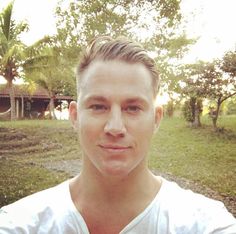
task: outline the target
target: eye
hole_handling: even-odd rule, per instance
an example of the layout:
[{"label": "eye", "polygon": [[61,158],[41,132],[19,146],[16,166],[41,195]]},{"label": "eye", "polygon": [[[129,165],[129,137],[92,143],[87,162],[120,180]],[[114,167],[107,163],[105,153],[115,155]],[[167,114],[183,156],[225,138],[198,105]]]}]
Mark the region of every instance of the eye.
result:
[{"label": "eye", "polygon": [[93,104],[89,106],[89,110],[90,109],[95,112],[102,112],[107,110],[108,109],[105,105],[101,104]]},{"label": "eye", "polygon": [[131,113],[136,113],[140,111],[141,109],[139,106],[135,105],[129,105],[131,106],[127,106],[125,109],[126,112]]}]

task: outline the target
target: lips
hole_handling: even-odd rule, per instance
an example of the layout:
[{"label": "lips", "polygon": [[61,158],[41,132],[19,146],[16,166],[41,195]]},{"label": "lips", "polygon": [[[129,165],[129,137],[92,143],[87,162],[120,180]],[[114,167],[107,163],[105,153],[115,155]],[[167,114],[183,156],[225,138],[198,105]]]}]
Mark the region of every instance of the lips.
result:
[{"label": "lips", "polygon": [[123,152],[131,148],[130,146],[117,145],[111,144],[100,144],[99,147],[100,147],[106,151],[111,152]]}]

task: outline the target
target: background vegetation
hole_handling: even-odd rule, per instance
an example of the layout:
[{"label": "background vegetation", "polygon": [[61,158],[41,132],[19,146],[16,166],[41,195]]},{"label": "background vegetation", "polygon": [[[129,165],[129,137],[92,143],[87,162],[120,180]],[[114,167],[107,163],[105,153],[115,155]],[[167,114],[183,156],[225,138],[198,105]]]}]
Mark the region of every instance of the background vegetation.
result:
[{"label": "background vegetation", "polygon": [[235,116],[225,116],[220,118],[220,126],[224,128],[219,132],[215,132],[210,125],[210,120],[207,116],[203,118],[203,124],[201,128],[194,128],[188,127],[182,118],[165,118],[159,131],[154,137],[153,142],[150,160],[150,164],[151,168],[157,168],[161,171],[166,172],[195,181],[199,182],[221,193],[236,196],[236,157],[236,120]]}]

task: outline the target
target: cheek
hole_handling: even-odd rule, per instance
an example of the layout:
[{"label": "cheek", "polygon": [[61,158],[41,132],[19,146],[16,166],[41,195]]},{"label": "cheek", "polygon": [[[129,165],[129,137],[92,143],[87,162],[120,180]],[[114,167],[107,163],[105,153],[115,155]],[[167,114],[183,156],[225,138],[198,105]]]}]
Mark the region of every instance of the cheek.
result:
[{"label": "cheek", "polygon": [[89,115],[82,115],[79,122],[79,134],[80,140],[83,144],[84,141],[88,141],[91,143],[93,143],[92,139],[98,135],[102,128],[101,129],[101,124],[99,124],[97,120],[88,116]]},{"label": "cheek", "polygon": [[155,119],[154,115],[150,114],[145,114],[147,115],[144,115],[140,118],[134,121],[131,120],[130,123],[130,127],[131,125],[133,129],[136,129],[136,132],[142,135],[147,135],[145,136],[151,135],[153,134],[155,125]]},{"label": "cheek", "polygon": [[129,126],[130,126],[128,131],[135,139],[138,148],[139,147],[149,147],[151,139],[153,135],[155,127],[155,121],[153,116],[151,115],[149,115],[137,121],[131,121]]}]

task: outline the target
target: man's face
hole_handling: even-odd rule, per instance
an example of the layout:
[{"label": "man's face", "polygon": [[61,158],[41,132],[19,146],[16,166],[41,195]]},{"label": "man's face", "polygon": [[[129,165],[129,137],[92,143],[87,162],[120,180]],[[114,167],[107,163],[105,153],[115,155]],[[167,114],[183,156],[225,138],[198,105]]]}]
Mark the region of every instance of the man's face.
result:
[{"label": "man's face", "polygon": [[78,104],[78,111],[74,102],[71,106],[70,111],[71,118],[78,131],[80,141],[84,156],[84,169],[91,170],[102,173],[103,175],[116,176],[123,176],[127,175],[134,170],[138,170],[146,165],[145,159],[148,151],[150,141],[156,124],[159,123],[162,113],[160,109],[156,110],[154,107],[153,93],[151,75],[144,65],[140,64],[130,64],[119,61],[94,61],[88,68],[83,75]]}]

